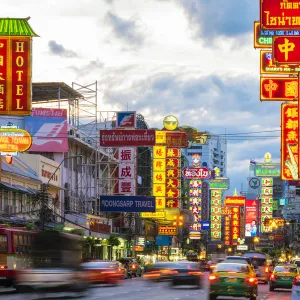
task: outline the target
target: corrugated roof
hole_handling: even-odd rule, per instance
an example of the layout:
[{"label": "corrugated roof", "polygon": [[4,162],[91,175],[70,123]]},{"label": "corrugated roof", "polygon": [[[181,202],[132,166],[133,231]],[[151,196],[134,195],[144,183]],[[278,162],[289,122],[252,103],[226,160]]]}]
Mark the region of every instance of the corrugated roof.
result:
[{"label": "corrugated roof", "polygon": [[33,30],[27,21],[31,18],[29,17],[27,18],[0,18],[0,36],[25,36],[38,37],[38,36]]}]

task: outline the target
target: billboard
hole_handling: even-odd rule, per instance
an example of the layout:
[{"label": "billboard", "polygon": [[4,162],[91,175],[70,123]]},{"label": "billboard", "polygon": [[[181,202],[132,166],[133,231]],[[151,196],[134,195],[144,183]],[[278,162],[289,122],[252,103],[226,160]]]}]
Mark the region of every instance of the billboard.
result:
[{"label": "billboard", "polygon": [[122,112],[117,112],[116,117],[116,127],[121,128],[135,128],[136,126],[136,112],[134,111],[124,111]]},{"label": "billboard", "polygon": [[286,1],[280,0],[260,0],[260,21],[262,29],[268,29],[289,30],[300,29],[300,25],[299,10],[300,7],[299,0],[290,0]]},{"label": "billboard", "polygon": [[298,98],[298,78],[278,77],[260,77],[260,101],[295,101],[296,98]]},{"label": "billboard", "polygon": [[118,196],[104,195],[100,195],[100,211],[105,212],[156,212],[155,201],[155,197],[147,196],[149,197],[143,196]]},{"label": "billboard", "polygon": [[25,128],[30,134],[33,137],[33,141],[29,151],[38,152],[68,152],[68,133],[67,110],[65,109],[39,108],[33,108],[31,117],[27,116],[24,118],[25,124]]},{"label": "billboard", "polygon": [[287,64],[277,65],[275,62],[273,58],[273,54],[271,50],[261,50],[260,53],[260,73],[263,74],[294,74],[300,72],[300,64],[291,65],[286,63]]},{"label": "billboard", "polygon": [[140,147],[155,146],[155,141],[156,136],[155,134],[155,130],[137,130],[133,129],[133,130],[129,129],[125,130],[117,129],[110,130],[100,130],[100,146],[105,147],[121,147],[125,146],[136,147],[142,146]]},{"label": "billboard", "polygon": [[258,235],[258,228],[257,219],[258,213],[257,209],[258,205],[258,201],[256,200],[246,200],[245,207],[245,237],[253,237]]},{"label": "billboard", "polygon": [[298,104],[282,104],[281,107],[281,176],[280,174],[281,180],[298,180],[298,158],[299,152],[298,131],[298,118],[299,120],[298,111]]},{"label": "billboard", "polygon": [[269,178],[265,177],[267,178],[262,178],[261,200],[261,213],[260,211],[261,219],[261,232],[269,232],[273,230],[268,226],[264,225],[264,221],[268,219],[272,219],[273,213],[273,178]]},{"label": "billboard", "polygon": [[245,197],[235,196],[227,196],[225,199],[225,205],[227,206],[244,207],[245,201]]},{"label": "billboard", "polygon": [[222,191],[220,190],[211,190],[211,203],[210,207],[211,213],[211,240],[221,240],[221,219],[222,215],[221,213],[222,195]]},{"label": "billboard", "polygon": [[279,177],[280,175],[280,164],[278,163],[257,163],[254,170],[256,178],[257,177],[267,176],[270,177]]},{"label": "billboard", "polygon": [[300,59],[299,46],[300,48],[300,37],[298,36],[283,36],[279,37],[274,37],[273,40],[273,59],[276,64],[294,64],[299,65]]},{"label": "billboard", "polygon": [[211,172],[207,167],[193,168],[189,167],[185,167],[182,171],[183,178],[185,179],[196,180],[200,180],[209,179],[211,176]]},{"label": "billboard", "polygon": [[191,180],[190,183],[189,205],[189,209],[193,214],[194,218],[194,222],[193,223],[190,227],[190,231],[200,231],[201,229],[201,223],[202,211],[201,213],[202,205],[202,182],[199,180]]}]

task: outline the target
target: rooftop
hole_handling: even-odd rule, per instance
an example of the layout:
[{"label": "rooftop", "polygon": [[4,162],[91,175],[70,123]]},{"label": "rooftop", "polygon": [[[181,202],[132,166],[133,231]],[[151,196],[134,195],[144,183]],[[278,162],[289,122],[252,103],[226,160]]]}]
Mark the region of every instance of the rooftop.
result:
[{"label": "rooftop", "polygon": [[25,18],[0,18],[0,36],[21,36],[38,37],[38,36],[33,30],[27,21],[31,18],[29,17]]}]

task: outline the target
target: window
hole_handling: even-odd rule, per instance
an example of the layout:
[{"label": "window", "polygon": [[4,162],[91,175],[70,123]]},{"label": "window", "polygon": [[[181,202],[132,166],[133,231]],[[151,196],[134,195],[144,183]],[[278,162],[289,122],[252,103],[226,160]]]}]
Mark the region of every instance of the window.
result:
[{"label": "window", "polygon": [[202,146],[192,146],[191,149],[202,149]]},{"label": "window", "polygon": [[0,237],[0,252],[7,252],[8,250],[8,240],[7,235],[3,234],[1,234]]},{"label": "window", "polygon": [[17,193],[16,192],[12,192],[12,206],[15,207],[16,207]]},{"label": "window", "polygon": [[8,191],[4,191],[4,209],[9,203],[9,192]]}]

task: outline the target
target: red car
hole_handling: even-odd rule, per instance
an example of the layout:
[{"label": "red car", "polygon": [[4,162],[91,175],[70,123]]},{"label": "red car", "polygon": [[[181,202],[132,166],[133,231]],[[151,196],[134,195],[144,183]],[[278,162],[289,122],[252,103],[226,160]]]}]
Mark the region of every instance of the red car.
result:
[{"label": "red car", "polygon": [[122,269],[117,266],[119,265],[115,263],[117,262],[97,261],[92,261],[90,262],[84,263],[80,266],[87,272],[87,276],[89,283],[97,283],[110,284],[117,285],[124,276],[123,271]]}]

